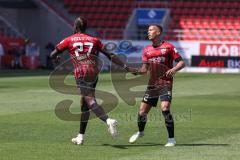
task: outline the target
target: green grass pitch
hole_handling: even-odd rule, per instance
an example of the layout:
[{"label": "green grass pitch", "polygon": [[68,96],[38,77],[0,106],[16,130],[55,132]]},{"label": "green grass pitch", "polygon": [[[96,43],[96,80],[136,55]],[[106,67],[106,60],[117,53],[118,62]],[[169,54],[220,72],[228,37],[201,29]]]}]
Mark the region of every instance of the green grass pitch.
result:
[{"label": "green grass pitch", "polygon": [[[62,100],[70,98],[74,100],[72,107],[72,111],[79,112],[79,100],[78,96],[65,95],[57,92],[51,89],[48,84],[48,73],[41,71],[30,71],[23,73],[20,71],[1,71],[0,76],[0,160],[31,160],[35,159],[50,160],[74,160],[78,159],[83,160],[190,160],[239,160],[240,154],[240,75],[226,74],[186,74],[180,73],[176,74],[172,107],[172,111],[175,117],[175,122],[177,146],[170,148],[163,147],[167,140],[167,135],[165,127],[158,108],[153,108],[149,115],[149,121],[146,127],[145,136],[134,144],[129,144],[128,139],[133,133],[137,131],[136,116],[141,98],[135,106],[129,106],[119,98],[119,105],[109,115],[119,121],[119,137],[115,140],[111,139],[105,124],[96,119],[90,121],[86,133],[84,146],[75,146],[70,141],[72,137],[76,136],[79,128],[79,122],[71,122],[63,121],[57,118],[54,111],[56,104]],[[110,92],[116,95],[108,73],[101,74],[97,88],[103,90]]]}]

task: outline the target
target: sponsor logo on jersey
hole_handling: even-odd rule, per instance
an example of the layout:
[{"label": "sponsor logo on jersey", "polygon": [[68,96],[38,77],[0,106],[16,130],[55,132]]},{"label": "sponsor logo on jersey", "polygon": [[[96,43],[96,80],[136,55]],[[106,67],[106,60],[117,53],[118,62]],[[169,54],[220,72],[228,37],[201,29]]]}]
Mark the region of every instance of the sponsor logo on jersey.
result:
[{"label": "sponsor logo on jersey", "polygon": [[166,60],[166,58],[164,57],[152,57],[154,58],[150,58],[149,61],[155,63],[165,62]]}]

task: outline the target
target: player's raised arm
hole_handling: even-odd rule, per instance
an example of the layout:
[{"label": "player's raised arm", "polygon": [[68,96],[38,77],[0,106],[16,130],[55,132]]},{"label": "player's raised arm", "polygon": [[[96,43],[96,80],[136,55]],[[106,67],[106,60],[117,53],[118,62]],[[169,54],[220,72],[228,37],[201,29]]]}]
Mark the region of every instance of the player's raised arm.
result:
[{"label": "player's raised arm", "polygon": [[100,50],[106,57],[109,57],[107,58],[116,64],[122,67],[127,71],[132,72],[136,72],[137,70],[137,69],[130,67],[129,67],[116,55],[115,54],[108,51],[104,48]]},{"label": "player's raised arm", "polygon": [[61,42],[57,44],[55,49],[51,52],[50,57],[51,58],[57,63],[59,62],[60,58],[60,56],[59,55],[64,51],[68,49],[68,46],[69,40],[70,39],[66,38],[65,39],[61,41]]}]

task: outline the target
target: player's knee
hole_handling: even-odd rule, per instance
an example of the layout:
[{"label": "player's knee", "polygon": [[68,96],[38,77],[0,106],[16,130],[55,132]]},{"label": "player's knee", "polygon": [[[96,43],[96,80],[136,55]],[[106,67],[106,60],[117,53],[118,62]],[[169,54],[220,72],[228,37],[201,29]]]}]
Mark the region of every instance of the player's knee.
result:
[{"label": "player's knee", "polygon": [[144,116],[147,115],[147,111],[146,108],[140,108],[139,113],[140,116]]},{"label": "player's knee", "polygon": [[139,110],[139,114],[140,116],[144,116],[147,115],[151,108],[151,106],[150,105],[145,103],[141,103],[140,109]]},{"label": "player's knee", "polygon": [[86,96],[84,96],[84,100],[88,107],[89,105],[89,107],[92,106],[95,102],[96,104],[96,101],[94,97]]},{"label": "player's knee", "polygon": [[146,114],[144,111],[140,110],[139,113],[140,116],[145,116]]},{"label": "player's knee", "polygon": [[162,111],[166,111],[170,110],[170,102],[166,101],[165,101],[161,103],[161,109]]}]

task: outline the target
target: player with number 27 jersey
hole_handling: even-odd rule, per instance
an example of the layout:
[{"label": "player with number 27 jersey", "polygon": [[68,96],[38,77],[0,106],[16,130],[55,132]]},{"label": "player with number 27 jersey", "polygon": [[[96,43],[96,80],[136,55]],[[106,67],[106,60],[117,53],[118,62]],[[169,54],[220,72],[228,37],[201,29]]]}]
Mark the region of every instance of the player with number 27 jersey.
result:
[{"label": "player with number 27 jersey", "polygon": [[74,34],[66,38],[59,43],[49,56],[57,63],[61,60],[59,55],[64,51],[67,50],[69,51],[74,68],[74,75],[76,80],[77,88],[79,89],[81,96],[81,105],[80,128],[79,133],[76,137],[71,140],[74,144],[78,145],[82,145],[84,141],[84,136],[87,125],[90,115],[90,110],[101,120],[108,125],[108,130],[113,138],[116,138],[117,134],[117,121],[108,117],[108,116],[102,107],[97,102],[95,96],[95,89],[97,84],[99,71],[98,66],[99,65],[98,56],[99,51],[104,54],[107,58],[127,71],[136,72],[137,70],[133,68],[127,66],[118,56],[106,49],[98,38],[89,35],[85,33],[87,26],[87,20],[81,16],[75,19],[73,28]]},{"label": "player with number 27 jersey", "polygon": [[71,60],[74,67],[74,75],[76,79],[81,78],[91,78],[89,77],[96,78],[97,76],[99,71],[98,66],[98,55],[99,51],[103,49],[104,45],[102,43],[98,38],[94,37],[91,36],[84,33],[77,33],[73,35],[68,37],[63,40],[58,44],[57,43],[56,49],[60,51],[64,51],[64,50],[68,49],[70,54]]}]

